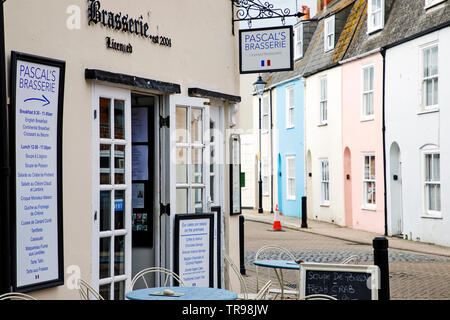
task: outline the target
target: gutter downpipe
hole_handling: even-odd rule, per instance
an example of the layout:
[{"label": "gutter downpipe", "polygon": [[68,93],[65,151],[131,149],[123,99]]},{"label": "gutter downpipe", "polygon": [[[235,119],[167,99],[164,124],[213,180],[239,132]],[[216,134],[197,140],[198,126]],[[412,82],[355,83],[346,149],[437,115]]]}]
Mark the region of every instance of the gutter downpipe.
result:
[{"label": "gutter downpipe", "polygon": [[383,98],[382,105],[382,124],[383,146],[383,159],[384,181],[384,224],[385,236],[389,235],[388,234],[387,208],[387,183],[386,160],[386,136],[385,113],[385,102],[386,80],[386,50],[383,46],[380,51],[383,59],[383,79],[382,100]]},{"label": "gutter downpipe", "polygon": [[4,22],[4,0],[0,0],[0,88],[0,209],[0,284],[0,293],[10,292],[11,269],[10,248],[10,206],[9,191],[10,167],[9,158],[8,109],[7,98],[6,75],[5,33]]}]

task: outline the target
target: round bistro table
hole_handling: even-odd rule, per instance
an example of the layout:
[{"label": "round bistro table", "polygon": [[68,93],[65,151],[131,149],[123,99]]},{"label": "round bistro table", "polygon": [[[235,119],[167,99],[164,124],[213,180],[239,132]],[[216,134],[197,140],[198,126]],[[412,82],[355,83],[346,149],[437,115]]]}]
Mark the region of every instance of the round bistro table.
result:
[{"label": "round bistro table", "polygon": [[[174,287],[158,287],[135,290],[127,293],[125,298],[132,300],[202,300],[236,300],[238,296],[235,292],[228,290],[220,289],[216,288],[200,287],[180,287],[176,286]],[[180,293],[184,295],[179,296],[153,295],[159,293],[166,289],[174,291],[176,293]]]}]

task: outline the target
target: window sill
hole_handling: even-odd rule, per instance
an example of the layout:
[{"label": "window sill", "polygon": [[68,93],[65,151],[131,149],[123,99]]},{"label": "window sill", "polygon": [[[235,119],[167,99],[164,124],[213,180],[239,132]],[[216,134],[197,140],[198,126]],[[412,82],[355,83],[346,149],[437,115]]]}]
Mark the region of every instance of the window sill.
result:
[{"label": "window sill", "polygon": [[361,122],[373,121],[374,119],[374,117],[368,117],[366,118],[361,118],[360,121]]},{"label": "window sill", "polygon": [[420,217],[426,219],[437,219],[441,220],[443,219],[442,214],[424,214]]},{"label": "window sill", "polygon": [[290,129],[294,129],[296,127],[294,126],[289,126],[291,127],[286,127],[286,130]]},{"label": "window sill", "polygon": [[328,123],[322,123],[317,125],[319,126],[317,127],[324,127],[328,125]]},{"label": "window sill", "polygon": [[322,203],[321,202],[320,207],[330,207],[330,204],[328,203]]},{"label": "window sill", "polygon": [[441,3],[448,1],[446,0],[443,0],[433,3],[430,4],[425,6],[424,8],[426,11],[440,4],[443,4]]},{"label": "window sill", "polygon": [[362,206],[361,209],[367,211],[376,211],[376,207]]},{"label": "window sill", "polygon": [[287,201],[294,201],[297,199],[293,198],[286,198]]},{"label": "window sill", "polygon": [[419,115],[432,113],[439,112],[439,107],[430,107],[432,108],[423,109],[417,113]]},{"label": "window sill", "polygon": [[378,27],[377,27],[367,31],[367,35],[371,36],[380,31],[383,30],[384,26],[383,25]]}]

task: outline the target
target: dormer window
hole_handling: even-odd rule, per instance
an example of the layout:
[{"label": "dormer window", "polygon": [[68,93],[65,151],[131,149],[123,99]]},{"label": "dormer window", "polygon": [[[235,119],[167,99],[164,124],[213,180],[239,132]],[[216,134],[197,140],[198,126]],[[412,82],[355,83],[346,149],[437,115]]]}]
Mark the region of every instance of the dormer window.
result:
[{"label": "dormer window", "polygon": [[326,21],[325,22],[325,26],[324,31],[325,29],[324,38],[324,44],[325,52],[329,51],[334,49],[335,43],[335,17],[334,15],[324,20]]},{"label": "dormer window", "polygon": [[294,29],[295,42],[294,51],[294,59],[298,59],[303,57],[303,24],[298,24]]},{"label": "dormer window", "polygon": [[425,0],[425,9],[429,9],[428,8],[443,2],[447,0]]},{"label": "dormer window", "polygon": [[384,25],[384,0],[369,0],[368,13],[368,32],[371,33],[378,30],[383,29]]}]

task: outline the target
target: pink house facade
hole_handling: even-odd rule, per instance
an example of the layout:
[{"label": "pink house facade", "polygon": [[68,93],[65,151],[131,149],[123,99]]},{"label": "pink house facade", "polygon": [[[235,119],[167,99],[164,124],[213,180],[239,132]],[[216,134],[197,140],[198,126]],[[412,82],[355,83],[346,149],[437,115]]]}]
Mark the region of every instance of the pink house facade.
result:
[{"label": "pink house facade", "polygon": [[342,66],[342,149],[344,172],[345,223],[347,227],[379,233],[384,233],[385,224],[384,209],[384,177],[383,154],[383,58],[379,51],[360,58],[345,60],[341,62]]}]

